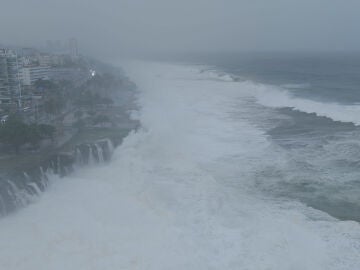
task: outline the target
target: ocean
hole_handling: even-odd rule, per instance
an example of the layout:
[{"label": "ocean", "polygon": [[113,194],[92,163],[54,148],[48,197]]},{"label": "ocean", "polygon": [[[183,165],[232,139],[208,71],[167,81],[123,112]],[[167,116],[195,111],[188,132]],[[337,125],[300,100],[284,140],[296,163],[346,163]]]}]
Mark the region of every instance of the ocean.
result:
[{"label": "ocean", "polygon": [[[324,211],[339,219],[360,221],[360,146],[359,142],[360,106],[360,54],[342,53],[271,53],[260,54],[228,54],[216,56],[207,56],[201,61],[206,61],[216,70],[223,72],[224,76],[231,76],[231,80],[259,84],[260,92],[256,93],[256,103],[264,106],[263,111],[272,107],[271,114],[263,115],[261,119],[252,119],[256,125],[266,125],[264,130],[272,142],[280,147],[287,155],[288,163],[286,168],[271,168],[262,175],[264,179],[260,181],[259,188],[277,195],[296,199],[310,206]],[[274,177],[276,184],[268,180]]]},{"label": "ocean", "polygon": [[102,269],[192,269],[303,270],[360,269],[360,198],[360,163],[359,124],[360,100],[358,74],[360,63],[355,56],[323,55],[262,55],[237,55],[199,56],[175,62],[143,62],[121,63],[129,77],[137,84],[136,100],[139,110],[128,112],[141,123],[141,127],[127,136],[122,144],[115,151],[112,161],[108,164],[79,169],[70,176],[60,179],[53,177],[49,189],[31,205],[0,221],[0,269]]}]

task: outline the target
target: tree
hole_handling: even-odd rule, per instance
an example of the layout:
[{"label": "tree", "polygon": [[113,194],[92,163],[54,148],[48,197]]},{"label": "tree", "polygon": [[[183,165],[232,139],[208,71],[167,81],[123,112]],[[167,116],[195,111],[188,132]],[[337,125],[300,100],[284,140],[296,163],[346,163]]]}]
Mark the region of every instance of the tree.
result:
[{"label": "tree", "polygon": [[92,107],[92,106],[96,105],[97,99],[96,95],[94,95],[91,91],[87,90],[87,91],[82,92],[80,96],[74,101],[74,104],[78,106]]},{"label": "tree", "polygon": [[52,81],[50,80],[39,79],[34,82],[34,86],[37,88],[41,88],[47,90],[53,90],[57,89],[57,85]]},{"label": "tree", "polygon": [[73,124],[73,127],[77,128],[78,130],[79,131],[83,129],[86,125],[86,122],[82,119],[81,119],[77,121]]},{"label": "tree", "polygon": [[101,103],[106,105],[109,106],[113,104],[114,104],[114,102],[111,98],[107,97],[105,97],[101,99]]},{"label": "tree", "polygon": [[71,81],[67,80],[60,80],[62,81],[58,81],[58,86],[59,88],[64,90],[73,88],[74,86],[74,85]]},{"label": "tree", "polygon": [[41,136],[42,139],[47,138],[49,138],[53,140],[55,132],[56,132],[56,128],[54,126],[45,124],[39,124],[41,125],[37,125],[37,127]]},{"label": "tree", "polygon": [[38,148],[39,143],[42,139],[49,138],[53,139],[55,131],[55,127],[49,125],[43,124],[39,125],[35,124],[31,124],[29,125],[23,122],[21,118],[17,115],[10,115],[6,122],[0,125],[0,142],[7,144],[13,147],[16,153],[18,154],[21,146],[27,143],[29,143]]},{"label": "tree", "polygon": [[29,137],[28,134],[28,127],[29,126],[24,123],[23,122],[19,116],[13,114],[11,115],[10,115],[6,122],[0,126],[0,139],[3,143],[11,145],[14,149],[17,154],[19,153],[19,150],[21,146],[28,142]]},{"label": "tree", "polygon": [[99,124],[103,125],[105,123],[111,123],[110,118],[106,115],[100,115],[96,116],[93,120],[93,122],[95,125]]},{"label": "tree", "polygon": [[90,110],[88,112],[87,110],[87,114],[91,117],[94,117],[96,115],[96,111]]},{"label": "tree", "polygon": [[31,143],[34,147],[38,147],[39,145],[39,143],[42,139],[41,130],[40,132],[39,126],[35,124],[30,124],[32,125],[27,125],[26,134],[26,142],[27,142]]},{"label": "tree", "polygon": [[82,118],[83,114],[84,114],[83,111],[79,110],[80,111],[76,111],[74,114],[74,117],[78,119]]},{"label": "tree", "polygon": [[44,102],[44,111],[48,114],[55,115],[59,114],[65,105],[63,99],[61,98],[50,98]]}]

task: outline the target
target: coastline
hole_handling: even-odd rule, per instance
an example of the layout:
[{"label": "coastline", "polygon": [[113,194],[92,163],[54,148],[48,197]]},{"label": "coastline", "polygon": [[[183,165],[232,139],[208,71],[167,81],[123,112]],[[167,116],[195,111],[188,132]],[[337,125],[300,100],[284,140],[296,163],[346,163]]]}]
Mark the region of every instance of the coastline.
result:
[{"label": "coastline", "polygon": [[0,161],[0,218],[28,205],[38,196],[45,191],[49,181],[49,175],[55,174],[61,177],[69,175],[76,170],[77,167],[86,166],[90,166],[99,163],[107,163],[111,158],[112,152],[132,130],[136,129],[138,125],[137,121],[130,119],[129,111],[135,108],[134,101],[134,86],[124,75],[118,68],[97,61],[98,68],[106,72],[111,72],[111,74],[121,81],[126,81],[126,85],[118,85],[111,95],[114,104],[102,109],[111,119],[111,125],[95,125],[82,127],[74,130],[74,119],[70,120],[68,124],[70,131],[56,138],[57,142],[55,146],[53,144],[47,147],[42,147],[39,151],[33,152],[27,151],[17,155],[11,155],[3,157]]},{"label": "coastline", "polygon": [[[78,170],[60,180],[56,176],[51,178],[56,184],[50,186],[39,200],[15,214],[3,219],[1,223],[0,237],[2,245],[1,261],[5,268],[39,269],[44,265],[53,269],[60,265],[72,269],[87,269],[93,266],[115,268],[120,265],[127,269],[133,267],[135,262],[139,262],[138,267],[187,269],[212,268],[218,269],[245,268],[261,269],[263,265],[276,269],[288,269],[294,266],[311,269],[357,269],[359,264],[358,253],[359,225],[352,221],[340,221],[320,211],[295,201],[277,197],[264,196],[254,184],[254,180],[270,180],[274,167],[282,157],[259,127],[252,124],[255,109],[247,94],[238,90],[238,85],[217,80],[205,73],[200,73],[196,68],[164,65],[135,66],[131,77],[139,87],[138,97],[139,109],[137,116],[143,127],[136,132],[132,132],[116,150],[112,160],[107,166],[93,166]],[[84,145],[82,150],[91,149]],[[290,260],[283,260],[284,254]]]}]

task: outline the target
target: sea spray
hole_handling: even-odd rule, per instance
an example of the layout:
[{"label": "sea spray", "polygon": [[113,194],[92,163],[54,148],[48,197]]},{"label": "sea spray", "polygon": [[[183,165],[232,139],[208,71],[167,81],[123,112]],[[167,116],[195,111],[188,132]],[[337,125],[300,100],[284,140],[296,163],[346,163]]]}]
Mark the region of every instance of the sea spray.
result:
[{"label": "sea spray", "polygon": [[19,213],[0,222],[0,266],[7,269],[26,270],[38,269],[44,266],[51,269],[158,269],[247,269],[251,270],[272,269],[351,270],[360,268],[359,251],[360,227],[355,222],[341,222],[321,212],[307,207],[303,204],[264,196],[255,189],[253,184],[254,176],[270,167],[283,164],[287,158],[249,118],[261,112],[251,101],[255,98],[245,90],[240,92],[238,83],[221,80],[209,80],[206,72],[200,73],[197,67],[142,63],[129,70],[141,89],[139,97],[141,128],[127,137],[121,146],[116,149],[112,161],[104,166],[97,166],[85,168],[51,186],[39,202]]}]

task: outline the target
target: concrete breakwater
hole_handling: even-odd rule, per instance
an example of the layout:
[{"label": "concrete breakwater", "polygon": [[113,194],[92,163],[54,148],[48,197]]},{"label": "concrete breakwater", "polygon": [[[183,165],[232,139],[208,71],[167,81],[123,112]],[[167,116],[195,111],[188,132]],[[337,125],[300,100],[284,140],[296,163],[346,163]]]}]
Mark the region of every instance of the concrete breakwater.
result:
[{"label": "concrete breakwater", "polygon": [[55,153],[47,160],[38,166],[22,171],[19,170],[0,176],[0,217],[8,214],[18,209],[26,206],[32,202],[45,191],[49,183],[51,176],[55,175],[61,178],[71,173],[78,168],[84,166],[89,166],[109,162],[116,146],[122,142],[119,140],[112,140],[107,138],[88,143],[81,143],[72,147],[71,151]]}]

